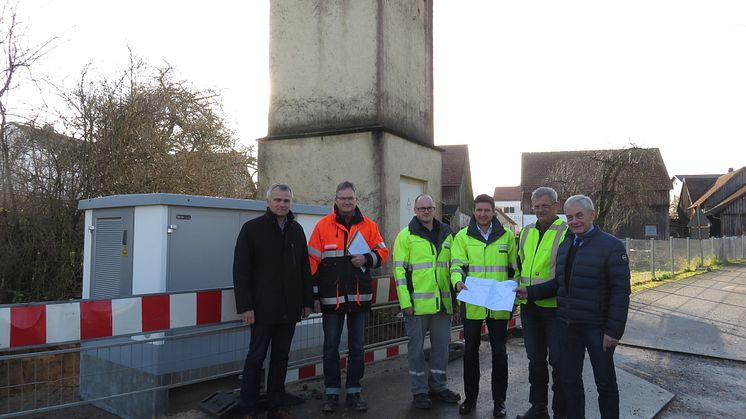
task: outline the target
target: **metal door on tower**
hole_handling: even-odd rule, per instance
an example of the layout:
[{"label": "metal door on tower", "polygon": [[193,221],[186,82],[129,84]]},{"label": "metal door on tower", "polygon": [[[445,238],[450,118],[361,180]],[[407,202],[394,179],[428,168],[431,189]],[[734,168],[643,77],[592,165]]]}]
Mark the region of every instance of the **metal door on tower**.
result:
[{"label": "metal door on tower", "polygon": [[425,192],[426,182],[419,180],[402,176],[400,179],[400,223],[399,232],[407,226],[414,215],[414,201],[417,196]]}]

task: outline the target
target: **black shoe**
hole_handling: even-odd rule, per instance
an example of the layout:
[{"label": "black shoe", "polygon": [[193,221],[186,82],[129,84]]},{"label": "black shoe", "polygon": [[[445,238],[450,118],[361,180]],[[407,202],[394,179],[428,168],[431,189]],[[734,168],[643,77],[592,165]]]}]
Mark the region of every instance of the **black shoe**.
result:
[{"label": "black shoe", "polygon": [[546,406],[539,406],[533,405],[522,415],[516,416],[516,419],[550,419],[547,408]]},{"label": "black shoe", "polygon": [[506,415],[506,410],[505,403],[503,402],[495,402],[494,404],[493,413],[493,417],[496,418],[504,418]]},{"label": "black shoe", "polygon": [[361,392],[355,393],[348,393],[346,397],[346,405],[352,408],[356,411],[367,411],[368,405],[366,401],[361,398]]},{"label": "black shoe", "polygon": [[471,413],[475,408],[476,404],[476,403],[471,401],[465,400],[459,407],[459,414],[464,415]]},{"label": "black shoe", "polygon": [[458,403],[461,398],[459,394],[452,391],[452,390],[445,388],[447,389],[442,390],[438,392],[430,392],[429,395],[432,399],[436,399],[448,403]]},{"label": "black shoe", "polygon": [[276,409],[273,409],[268,411],[267,416],[268,419],[292,419],[292,416],[287,410],[280,408]]},{"label": "black shoe", "polygon": [[328,394],[322,406],[322,412],[331,413],[336,411],[338,407],[339,401],[339,396],[334,394]]},{"label": "black shoe", "polygon": [[430,409],[432,406],[432,402],[428,395],[424,393],[414,394],[413,400],[413,404],[415,408],[422,409]]}]

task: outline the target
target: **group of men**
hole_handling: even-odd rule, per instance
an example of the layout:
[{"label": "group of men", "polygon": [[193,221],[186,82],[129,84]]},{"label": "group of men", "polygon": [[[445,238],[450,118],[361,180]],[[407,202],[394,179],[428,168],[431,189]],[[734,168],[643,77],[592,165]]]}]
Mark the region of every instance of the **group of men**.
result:
[{"label": "group of men", "polygon": [[[613,351],[624,330],[629,302],[629,265],[623,244],[594,225],[595,213],[591,199],[578,194],[565,200],[566,223],[557,216],[560,204],[555,190],[543,187],[533,191],[531,202],[538,221],[521,229],[518,239],[497,220],[494,200],[489,195],[477,195],[470,224],[453,235],[449,226],[437,220],[434,198],[423,193],[414,200],[414,218],[397,236],[393,250],[395,284],[408,336],[408,363],[414,408],[431,409],[434,399],[449,403],[460,403],[461,396],[447,387],[446,375],[452,314],[459,305],[464,328],[464,399],[457,410],[464,415],[475,411],[480,382],[479,347],[485,322],[491,346],[493,417],[504,417],[508,383],[507,324],[513,313],[457,302],[456,294],[466,288],[467,276],[500,281],[518,279],[516,304],[520,304],[526,351],[529,360],[530,408],[517,418],[549,418],[548,393],[549,377],[547,357],[552,368],[553,417],[584,418],[584,401],[582,374],[583,361],[586,349],[592,361],[602,418],[617,418],[619,400],[613,361]],[[336,187],[334,210],[318,222],[308,242],[290,209],[292,190],[286,184],[274,184],[267,190],[267,213],[245,223],[238,237],[234,257],[234,281],[237,310],[245,324],[251,325],[251,339],[242,377],[241,409],[246,418],[257,417],[261,366],[271,345],[267,386],[268,418],[290,418],[282,400],[290,347],[296,322],[320,310],[324,334],[323,357],[325,396],[321,411],[329,413],[338,410],[341,387],[339,345],[345,319],[348,331],[348,350],[344,402],[355,411],[367,411],[367,404],[361,396],[364,367],[365,322],[372,302],[371,271],[385,263],[389,255],[376,223],[360,213],[353,183],[343,182]],[[424,351],[426,333],[430,334],[429,357]]]}]

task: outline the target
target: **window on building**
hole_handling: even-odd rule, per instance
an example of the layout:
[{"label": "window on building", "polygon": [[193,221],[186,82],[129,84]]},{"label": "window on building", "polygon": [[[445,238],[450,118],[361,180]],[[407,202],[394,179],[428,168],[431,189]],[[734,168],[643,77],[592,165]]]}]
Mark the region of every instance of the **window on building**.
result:
[{"label": "window on building", "polygon": [[504,213],[509,214],[515,213],[515,207],[503,207],[503,209]]}]

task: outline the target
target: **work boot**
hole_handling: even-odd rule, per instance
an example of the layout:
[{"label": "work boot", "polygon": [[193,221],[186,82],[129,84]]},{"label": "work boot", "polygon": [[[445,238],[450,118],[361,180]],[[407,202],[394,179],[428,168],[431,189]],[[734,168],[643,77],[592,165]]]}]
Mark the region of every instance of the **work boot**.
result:
[{"label": "work boot", "polygon": [[549,419],[550,417],[546,406],[541,406],[533,405],[522,415],[516,416],[516,419]]},{"label": "work boot", "polygon": [[475,408],[476,407],[476,403],[475,401],[471,401],[467,399],[459,406],[459,414],[464,415],[471,413]]},{"label": "work boot", "polygon": [[496,418],[502,418],[506,417],[506,410],[505,403],[501,401],[495,401],[494,404],[493,413],[493,417]]},{"label": "work boot", "polygon": [[459,394],[454,392],[451,390],[446,388],[438,392],[431,391],[429,394],[430,397],[447,403],[457,403],[462,398]]},{"label": "work boot", "polygon": [[422,409],[430,409],[432,406],[432,402],[428,395],[424,393],[420,393],[413,396],[413,404],[415,408]]},{"label": "work boot", "polygon": [[287,410],[280,408],[276,409],[272,409],[268,411],[267,416],[268,419],[292,419],[292,416]]},{"label": "work boot", "polygon": [[346,405],[350,407],[356,411],[367,411],[368,405],[366,401],[362,399],[360,391],[355,393],[348,393],[346,397]]},{"label": "work boot", "polygon": [[338,408],[339,400],[339,396],[335,394],[328,394],[322,406],[322,412],[330,413],[335,412]]}]

